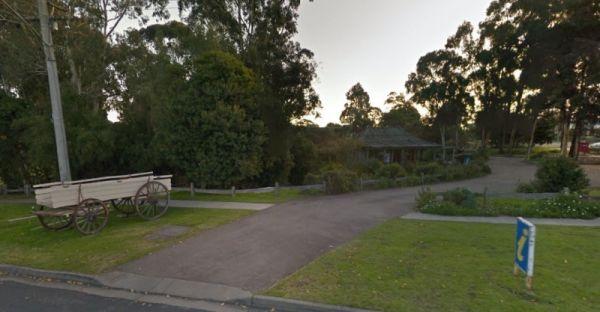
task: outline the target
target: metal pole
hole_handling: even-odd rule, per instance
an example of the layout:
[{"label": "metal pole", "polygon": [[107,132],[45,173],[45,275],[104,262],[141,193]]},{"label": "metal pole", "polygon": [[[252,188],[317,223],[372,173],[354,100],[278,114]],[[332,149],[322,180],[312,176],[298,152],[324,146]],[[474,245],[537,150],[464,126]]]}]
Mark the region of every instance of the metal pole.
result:
[{"label": "metal pole", "polygon": [[55,136],[59,169],[60,179],[63,182],[71,180],[70,166],[69,163],[67,143],[63,118],[61,99],[59,80],[57,72],[57,67],[51,32],[49,27],[50,25],[48,10],[46,0],[38,0],[38,8],[44,52],[46,57],[50,96],[52,108],[52,114]]}]

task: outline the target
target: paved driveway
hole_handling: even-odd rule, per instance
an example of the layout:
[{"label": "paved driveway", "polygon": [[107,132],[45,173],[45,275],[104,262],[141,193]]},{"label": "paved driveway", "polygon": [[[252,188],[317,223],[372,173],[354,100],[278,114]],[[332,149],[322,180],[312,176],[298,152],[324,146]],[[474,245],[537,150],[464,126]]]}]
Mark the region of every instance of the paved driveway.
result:
[{"label": "paved driveway", "polygon": [[[354,238],[358,234],[387,220],[412,211],[418,187],[318,197],[302,201],[280,204],[233,223],[203,232],[183,242],[122,266],[119,270],[158,277],[167,277],[221,284],[237,287],[252,291],[258,291],[269,287],[282,278],[294,272],[327,251]],[[494,173],[482,178],[434,185],[431,189],[442,190],[462,186],[481,192],[486,186],[490,193],[511,193],[519,181],[527,181],[534,177],[535,167],[519,159],[495,157],[489,161]]]}]

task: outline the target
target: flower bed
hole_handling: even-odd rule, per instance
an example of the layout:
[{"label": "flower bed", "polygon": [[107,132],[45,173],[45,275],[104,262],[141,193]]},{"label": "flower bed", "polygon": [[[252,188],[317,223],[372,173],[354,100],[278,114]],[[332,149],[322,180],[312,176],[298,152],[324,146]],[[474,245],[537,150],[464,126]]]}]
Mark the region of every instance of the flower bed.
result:
[{"label": "flower bed", "polygon": [[[560,194],[554,198],[534,200],[530,199],[504,198],[486,198],[480,194],[476,194],[463,189],[461,191],[453,190],[442,194],[443,198],[441,200],[438,195],[427,190],[420,193],[417,199],[417,204],[418,210],[424,213],[428,213],[441,215],[464,216],[515,216],[549,218],[568,218],[591,219],[600,217],[600,202],[586,199],[577,194]],[[449,193],[462,193],[462,196],[450,196]]]}]

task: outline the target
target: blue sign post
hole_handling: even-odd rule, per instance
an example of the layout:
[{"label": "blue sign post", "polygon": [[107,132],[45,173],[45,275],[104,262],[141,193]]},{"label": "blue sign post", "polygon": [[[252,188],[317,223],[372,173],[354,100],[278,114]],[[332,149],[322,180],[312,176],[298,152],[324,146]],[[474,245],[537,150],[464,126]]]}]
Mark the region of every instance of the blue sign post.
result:
[{"label": "blue sign post", "polygon": [[517,223],[515,243],[514,270],[514,274],[518,275],[520,270],[526,273],[526,286],[530,291],[532,288],[532,283],[534,264],[534,256],[535,242],[536,228],[532,223],[520,217],[517,219]]}]

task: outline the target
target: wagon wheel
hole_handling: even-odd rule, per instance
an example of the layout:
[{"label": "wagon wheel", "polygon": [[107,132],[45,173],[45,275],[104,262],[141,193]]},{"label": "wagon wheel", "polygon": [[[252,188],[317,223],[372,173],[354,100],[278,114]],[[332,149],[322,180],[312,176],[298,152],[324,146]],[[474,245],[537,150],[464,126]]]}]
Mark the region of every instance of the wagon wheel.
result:
[{"label": "wagon wheel", "polygon": [[133,199],[134,198],[129,197],[127,198],[118,199],[114,200],[111,200],[111,204],[113,208],[126,216],[128,216],[132,215],[136,213],[135,205]]},{"label": "wagon wheel", "polygon": [[[37,216],[39,220],[43,227],[49,230],[57,231],[68,228],[72,225],[72,219],[70,215],[58,215],[54,216],[50,215],[42,215],[38,214]],[[39,211],[42,211],[46,208],[43,206],[39,206]]]},{"label": "wagon wheel", "polygon": [[81,233],[85,235],[96,234],[105,227],[108,221],[109,211],[105,204],[101,201],[97,199],[93,199],[89,198],[82,201],[76,208],[73,214],[73,221],[76,229]]},{"label": "wagon wheel", "polygon": [[166,186],[160,182],[154,181],[150,181],[143,185],[137,192],[135,198],[135,205],[139,216],[147,220],[156,220],[167,212],[169,199],[170,194]]}]

